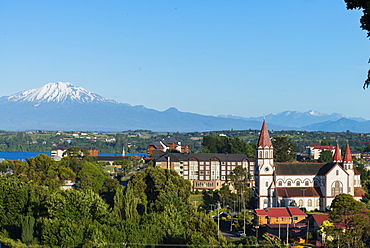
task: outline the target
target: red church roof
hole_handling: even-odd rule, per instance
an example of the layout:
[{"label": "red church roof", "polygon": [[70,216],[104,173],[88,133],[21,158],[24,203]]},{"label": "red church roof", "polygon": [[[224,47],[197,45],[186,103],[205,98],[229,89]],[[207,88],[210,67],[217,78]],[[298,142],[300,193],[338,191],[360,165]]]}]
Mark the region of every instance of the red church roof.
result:
[{"label": "red church roof", "polygon": [[258,147],[272,147],[271,139],[270,138],[267,127],[266,126],[266,121],[264,120],[260,134],[260,136],[258,142]]},{"label": "red church roof", "polygon": [[346,145],[346,149],[343,161],[346,162],[352,162],[352,160],[353,162],[351,153],[350,148],[348,142]]},{"label": "red church roof", "polygon": [[340,149],[338,144],[337,142],[334,155],[333,160],[334,163],[341,162],[342,162],[341,154]]}]

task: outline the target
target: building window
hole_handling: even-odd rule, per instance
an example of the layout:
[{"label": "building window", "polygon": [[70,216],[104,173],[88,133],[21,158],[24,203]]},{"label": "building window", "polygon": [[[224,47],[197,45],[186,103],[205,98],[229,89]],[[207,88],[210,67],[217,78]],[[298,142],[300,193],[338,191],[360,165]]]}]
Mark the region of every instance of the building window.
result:
[{"label": "building window", "polygon": [[279,181],[278,184],[278,186],[282,186],[282,181]]},{"label": "building window", "polygon": [[305,181],[305,186],[309,186],[309,181]]},{"label": "building window", "polygon": [[336,174],[338,177],[339,173],[339,170],[336,170]]},{"label": "building window", "polygon": [[265,182],[266,187],[268,187],[268,182],[266,180],[266,184]]},{"label": "building window", "polygon": [[316,201],[316,207],[320,207],[320,200],[318,198]]},{"label": "building window", "polygon": [[342,185],[340,181],[335,181],[332,185],[332,196],[334,196],[334,197],[341,193],[343,193],[343,189]]},{"label": "building window", "polygon": [[287,184],[287,186],[291,186],[291,181],[288,181]]},{"label": "building window", "polygon": [[310,199],[309,198],[307,206],[310,207],[312,207],[312,200]]},{"label": "building window", "polygon": [[296,184],[296,186],[300,186],[300,181],[297,181]]},{"label": "building window", "polygon": [[299,207],[302,207],[303,205],[303,200],[301,198],[299,201]]}]

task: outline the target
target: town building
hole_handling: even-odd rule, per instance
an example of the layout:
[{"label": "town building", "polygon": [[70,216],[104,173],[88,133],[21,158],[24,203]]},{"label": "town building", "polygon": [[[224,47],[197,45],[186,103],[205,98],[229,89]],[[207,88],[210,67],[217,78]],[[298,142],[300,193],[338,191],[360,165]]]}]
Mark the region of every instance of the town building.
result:
[{"label": "town building", "polygon": [[254,179],[253,178],[255,166],[255,161],[249,158],[244,154],[228,154],[206,153],[173,153],[155,152],[153,156],[156,166],[166,169],[172,169],[178,172],[179,175],[183,178],[191,181],[193,190],[214,189],[220,189],[227,180],[227,176],[238,166],[241,166],[246,169],[251,176],[251,178],[247,186],[253,187],[254,183]]},{"label": "town building", "polygon": [[[73,146],[60,144],[59,145],[52,149],[51,153],[51,157],[56,160],[60,160],[61,158],[65,156],[64,153],[69,148]],[[98,156],[98,150],[99,149],[90,147],[91,148],[82,148],[85,149],[89,152],[89,155],[86,156]]]},{"label": "town building", "polygon": [[181,153],[189,153],[190,151],[190,146],[186,144],[183,144],[172,137],[168,137],[159,141],[154,142],[149,145],[148,144],[147,150],[148,156],[152,156],[153,151],[156,150],[165,152],[169,150],[173,150],[177,151]]},{"label": "town building", "polygon": [[255,179],[257,199],[257,208],[260,209],[266,208],[295,206],[309,210],[315,210],[325,211],[330,208],[331,203],[337,194],[346,193],[352,195],[356,200],[360,200],[365,192],[361,187],[360,175],[357,170],[353,168],[353,163],[349,145],[347,144],[344,158],[342,159],[338,143],[336,146],[332,163],[275,163],[273,157],[274,149],[264,120],[257,146],[257,156],[255,174]]},{"label": "town building", "polygon": [[329,150],[334,154],[336,146],[324,146],[317,144],[311,144],[307,146],[306,147],[306,151],[307,155],[314,159],[318,160],[322,151]]},{"label": "town building", "polygon": [[255,225],[278,224],[289,224],[298,223],[304,220],[307,216],[307,215],[298,208],[296,207],[285,207],[283,208],[272,208],[258,209],[254,210],[256,217],[255,221]]}]

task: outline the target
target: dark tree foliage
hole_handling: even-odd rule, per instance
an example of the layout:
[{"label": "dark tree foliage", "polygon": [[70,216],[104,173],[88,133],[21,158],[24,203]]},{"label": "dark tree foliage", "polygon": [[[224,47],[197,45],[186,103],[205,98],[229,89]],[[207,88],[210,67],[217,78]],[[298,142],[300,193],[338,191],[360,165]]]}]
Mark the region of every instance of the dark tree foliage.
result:
[{"label": "dark tree foliage", "polygon": [[249,157],[254,158],[255,156],[255,150],[256,146],[255,143],[247,143],[238,137],[234,137],[230,138],[226,136],[214,135],[208,135],[203,137],[202,145],[203,147],[203,152],[206,153],[222,153],[241,154],[245,154]]},{"label": "dark tree foliage", "polygon": [[274,151],[274,158],[276,162],[290,162],[294,160],[295,155],[296,151],[296,147],[295,146],[288,137],[282,136],[278,136],[273,138],[272,143],[273,141]]},{"label": "dark tree foliage", "polygon": [[333,160],[333,154],[331,150],[325,150],[321,152],[319,157],[318,162],[327,163],[332,162]]},{"label": "dark tree foliage", "polygon": [[[361,28],[366,31],[367,31],[367,37],[370,37],[370,0],[344,0],[347,5],[347,9],[353,10],[354,9],[358,9],[362,10],[363,14],[361,18],[360,17]],[[366,78],[363,88],[368,88],[370,84],[370,69],[368,72],[367,79]]]}]

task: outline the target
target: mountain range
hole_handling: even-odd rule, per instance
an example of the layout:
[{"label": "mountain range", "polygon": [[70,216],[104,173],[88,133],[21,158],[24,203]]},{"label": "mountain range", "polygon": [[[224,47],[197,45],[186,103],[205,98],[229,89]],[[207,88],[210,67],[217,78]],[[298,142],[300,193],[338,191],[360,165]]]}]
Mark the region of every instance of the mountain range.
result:
[{"label": "mountain range", "polygon": [[132,106],[126,103],[120,103],[100,96],[81,87],[77,87],[69,83],[56,82],[58,83],[49,83],[39,88],[26,90],[10,96],[4,96],[0,98],[0,129],[12,131],[39,130],[59,130],[70,131],[74,130],[116,132],[120,131],[144,129],[155,131],[176,132],[185,132],[198,131],[259,129],[264,117],[267,122],[270,130],[295,130],[318,131],[333,131],[340,132],[349,130],[353,132],[370,132],[370,121],[360,118],[352,118],[336,113],[329,115],[310,110],[306,112],[286,111],[275,115],[271,114],[265,116],[255,117],[221,116],[209,116],[179,111],[172,107],[164,111],[159,111],[141,106]]}]

